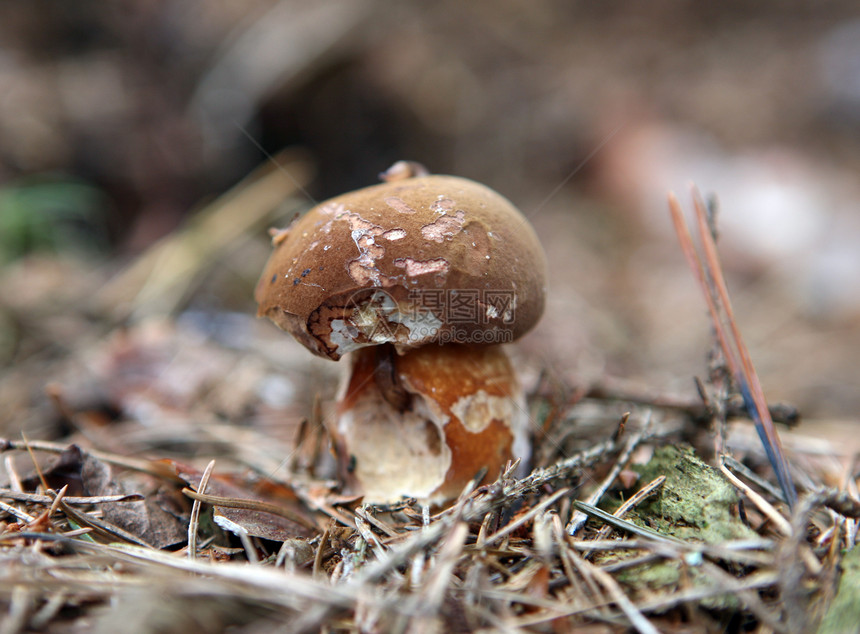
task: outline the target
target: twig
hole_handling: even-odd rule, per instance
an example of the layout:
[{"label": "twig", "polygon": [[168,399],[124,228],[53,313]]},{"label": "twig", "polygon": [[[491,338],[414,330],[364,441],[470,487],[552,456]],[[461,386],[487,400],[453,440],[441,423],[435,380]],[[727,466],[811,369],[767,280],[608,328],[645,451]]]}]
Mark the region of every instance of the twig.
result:
[{"label": "twig", "polygon": [[0,510],[8,513],[12,515],[29,524],[35,521],[36,518],[21,510],[13,506],[0,501]]},{"label": "twig", "polygon": [[725,463],[721,460],[719,466],[720,470],[733,486],[737,488],[752,501],[761,512],[775,525],[777,529],[783,536],[791,536],[791,527],[788,521],[774,509],[774,507],[766,500],[738,478],[726,467]]},{"label": "twig", "polygon": [[745,590],[753,590],[767,588],[774,586],[779,583],[779,573],[774,571],[766,571],[753,573],[730,584],[721,585],[717,587],[694,587],[668,596],[656,598],[639,604],[639,609],[644,612],[661,612],[677,606],[683,603],[687,603],[725,594],[733,594]]},{"label": "twig", "polygon": [[739,587],[738,580],[716,565],[709,562],[702,562],[701,567],[702,571],[718,584],[726,593],[736,597],[764,624],[776,632],[784,632],[784,625],[780,623],[779,615],[766,607],[756,592],[749,588]]},{"label": "twig", "polygon": [[[589,497],[586,501],[589,505],[594,506],[598,503],[608,489],[610,488],[629,460],[631,456],[640,443],[644,434],[640,431],[628,439],[621,453],[609,473],[598,488]],[[566,529],[568,535],[574,536],[587,520],[587,516],[583,512],[576,510]],[[645,431],[648,428],[650,419],[650,415],[644,426]]]},{"label": "twig", "polygon": [[[101,451],[94,449],[83,449],[84,452],[96,459],[107,463],[178,482],[182,480],[168,467],[160,463]],[[6,438],[0,438],[0,451],[12,450],[37,451],[43,451],[51,453],[61,453],[67,450],[71,445],[44,441],[33,440],[19,441]]]},{"label": "twig", "polygon": [[[135,493],[130,494],[97,496],[64,496],[63,499],[67,504],[80,505],[95,505],[107,503],[140,501],[144,499],[143,495]],[[53,500],[50,496],[19,492],[7,489],[0,489],[0,498],[43,505],[50,505]]]},{"label": "twig", "polygon": [[[18,474],[11,456],[7,455],[4,459],[4,464],[12,492],[18,493],[23,492],[20,476]],[[3,450],[4,441],[0,439],[0,450]]]},{"label": "twig", "polygon": [[327,526],[319,539],[319,543],[313,561],[312,574],[313,578],[317,579],[321,577],[322,563],[324,552],[330,536],[330,526]]},{"label": "twig", "polygon": [[737,460],[732,456],[728,454],[723,454],[717,457],[729,468],[749,480],[779,501],[785,503],[786,501],[784,493],[768,481],[757,474],[745,465]]}]

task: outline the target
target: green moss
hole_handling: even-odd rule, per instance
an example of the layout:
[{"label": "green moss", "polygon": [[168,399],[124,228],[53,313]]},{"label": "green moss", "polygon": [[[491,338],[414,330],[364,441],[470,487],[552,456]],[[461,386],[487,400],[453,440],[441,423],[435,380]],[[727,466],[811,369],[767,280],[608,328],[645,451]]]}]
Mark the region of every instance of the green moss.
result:
[{"label": "green moss", "polygon": [[[628,518],[632,522],[649,527],[665,535],[691,542],[721,543],[729,540],[755,538],[756,534],[739,520],[732,510],[739,500],[736,492],[720,473],[699,459],[689,446],[666,446],[656,450],[651,460],[645,465],[634,467],[642,476],[641,483],[647,483],[662,475],[667,477],[659,494],[637,508]],[[687,577],[687,583],[693,586],[711,583],[694,564],[682,571],[683,561],[667,559],[634,567],[619,574],[618,578],[638,596],[643,598],[675,591],[682,582],[682,574]],[[732,610],[737,608],[737,599],[729,594],[712,596],[701,602],[702,606],[719,610]],[[601,564],[633,557],[636,553],[620,552],[602,554]]]},{"label": "green moss", "polygon": [[818,634],[851,634],[860,632],[860,548],[856,548],[846,554],[842,562],[842,574],[836,596],[829,607],[818,630]]},{"label": "green moss", "polygon": [[663,474],[667,477],[659,495],[640,507],[637,512],[638,517],[659,532],[682,539],[718,543],[729,540],[755,538],[756,534],[741,522],[733,512],[734,507],[738,502],[737,492],[716,470],[699,459],[690,446],[666,446],[657,449],[651,460],[645,465],[634,468],[641,474],[643,482],[648,482]]}]

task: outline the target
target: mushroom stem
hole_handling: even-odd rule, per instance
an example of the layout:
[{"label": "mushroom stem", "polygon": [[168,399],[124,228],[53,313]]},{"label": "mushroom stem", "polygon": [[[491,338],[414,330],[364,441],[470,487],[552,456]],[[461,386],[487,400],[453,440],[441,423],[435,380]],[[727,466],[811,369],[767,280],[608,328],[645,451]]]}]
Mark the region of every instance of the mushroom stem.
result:
[{"label": "mushroom stem", "polygon": [[355,493],[364,493],[366,502],[394,502],[401,497],[414,497],[428,504],[438,504],[454,498],[476,474],[485,468],[487,481],[496,477],[509,460],[528,457],[528,448],[524,397],[510,362],[501,346],[471,346],[450,344],[427,346],[398,355],[365,348],[351,353],[349,374],[343,386],[336,421],[332,430],[336,448],[350,453],[338,455],[341,475]]},{"label": "mushroom stem", "polygon": [[409,394],[400,382],[395,363],[396,354],[394,346],[390,344],[383,344],[374,347],[375,355],[373,378],[377,387],[385,400],[398,411],[402,412],[406,410],[410,399]]}]

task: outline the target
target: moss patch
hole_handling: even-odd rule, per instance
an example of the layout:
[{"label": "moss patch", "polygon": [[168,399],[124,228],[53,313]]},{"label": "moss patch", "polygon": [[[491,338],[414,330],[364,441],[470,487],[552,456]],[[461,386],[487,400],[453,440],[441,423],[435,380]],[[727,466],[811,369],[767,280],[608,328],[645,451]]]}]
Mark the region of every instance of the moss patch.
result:
[{"label": "moss patch", "polygon": [[685,540],[697,540],[709,543],[720,543],[728,540],[756,538],[756,533],[743,524],[732,510],[738,502],[737,493],[721,474],[698,458],[690,446],[667,446],[657,449],[652,459],[645,465],[634,467],[642,476],[645,483],[661,475],[667,476],[660,495],[638,509],[637,517],[659,532]]},{"label": "moss patch", "polygon": [[840,580],[837,594],[830,606],[818,630],[818,634],[839,634],[860,632],[860,548],[855,548],[844,556],[842,563],[842,575]]},{"label": "moss patch", "polygon": [[[734,489],[719,472],[698,458],[690,446],[664,446],[656,450],[651,460],[645,465],[634,467],[642,476],[643,484],[665,474],[666,479],[659,495],[639,507],[627,518],[635,523],[649,527],[665,535],[692,542],[722,543],[728,540],[756,538],[755,532],[743,524],[733,511],[739,499]],[[712,584],[695,565],[686,567],[686,582],[682,581],[684,563],[679,560],[665,560],[636,567],[619,574],[619,580],[626,584],[638,599],[646,599],[674,592],[682,582],[694,586]],[[700,605],[719,610],[737,610],[737,599],[729,594],[721,594],[704,599]],[[605,553],[603,561],[621,560],[635,555],[629,552]]]}]

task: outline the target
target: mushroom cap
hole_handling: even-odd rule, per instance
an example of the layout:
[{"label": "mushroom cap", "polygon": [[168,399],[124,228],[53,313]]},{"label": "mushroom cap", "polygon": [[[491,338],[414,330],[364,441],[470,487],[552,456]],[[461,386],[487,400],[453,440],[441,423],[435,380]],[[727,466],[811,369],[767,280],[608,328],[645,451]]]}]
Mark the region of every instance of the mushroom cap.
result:
[{"label": "mushroom cap", "polygon": [[394,343],[400,352],[430,343],[496,344],[512,341],[533,327],[544,310],[547,260],[530,223],[507,199],[477,182],[453,176],[428,175],[382,183],[338,196],[318,205],[273,237],[274,249],[255,291],[259,316],[267,316],[314,353],[335,360],[350,350],[381,343]]}]

